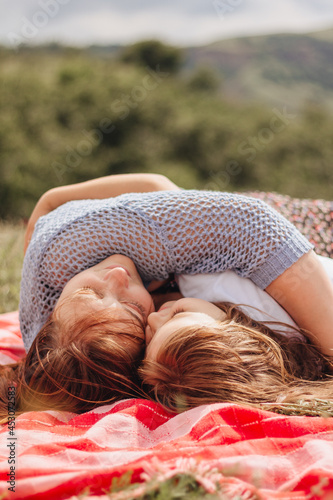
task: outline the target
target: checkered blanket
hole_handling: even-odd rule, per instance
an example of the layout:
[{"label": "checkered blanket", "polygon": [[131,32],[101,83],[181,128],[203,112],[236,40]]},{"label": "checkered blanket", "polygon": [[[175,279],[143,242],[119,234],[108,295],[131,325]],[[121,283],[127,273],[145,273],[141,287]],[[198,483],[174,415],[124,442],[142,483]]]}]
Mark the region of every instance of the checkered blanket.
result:
[{"label": "checkered blanket", "polygon": [[[81,415],[48,411],[27,413],[16,417],[13,425],[3,425],[0,434],[0,498],[19,499],[27,498],[42,500],[78,499],[80,494],[85,490],[89,499],[132,498],[143,493],[145,485],[171,478],[178,474],[190,474],[207,491],[224,500],[251,499],[333,499],[333,419],[314,417],[292,417],[230,404],[217,404],[202,406],[175,416],[168,413],[157,404],[144,400],[128,399],[112,405],[103,406]],[[7,363],[24,355],[23,345],[20,336],[17,313],[0,315],[0,362]],[[135,489],[127,494],[125,488],[109,497],[105,492],[109,490],[113,479],[127,473],[132,483],[138,483]]]}]

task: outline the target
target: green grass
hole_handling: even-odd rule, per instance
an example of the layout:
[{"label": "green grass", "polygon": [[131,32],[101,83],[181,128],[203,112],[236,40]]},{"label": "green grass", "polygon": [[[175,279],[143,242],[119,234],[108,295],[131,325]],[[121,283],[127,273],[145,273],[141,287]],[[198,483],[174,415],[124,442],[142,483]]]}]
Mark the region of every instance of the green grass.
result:
[{"label": "green grass", "polygon": [[[157,469],[155,474],[142,483],[131,483],[131,472],[129,471],[119,478],[113,478],[111,487],[109,491],[104,493],[106,498],[118,500],[200,500],[198,499],[210,500],[241,500],[241,497],[227,494],[229,489],[228,485],[223,484],[225,476],[237,476],[237,467],[227,470],[219,470],[216,468],[202,467],[199,459],[194,469],[182,472],[169,470],[167,474],[171,477],[165,478]],[[81,500],[90,499],[90,488],[87,488],[77,497]],[[251,500],[260,500],[255,491],[251,497]]]},{"label": "green grass", "polygon": [[0,313],[9,312],[18,310],[21,273],[23,258],[23,244],[25,229],[22,223],[13,225],[8,223],[1,222],[0,225]]}]

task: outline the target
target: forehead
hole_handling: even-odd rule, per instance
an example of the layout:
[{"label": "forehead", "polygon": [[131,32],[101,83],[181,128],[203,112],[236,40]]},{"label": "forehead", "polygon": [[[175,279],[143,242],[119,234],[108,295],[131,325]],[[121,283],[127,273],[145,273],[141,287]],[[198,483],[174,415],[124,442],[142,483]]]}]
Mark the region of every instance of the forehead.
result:
[{"label": "forehead", "polygon": [[205,313],[193,312],[184,312],[179,314],[173,318],[164,323],[160,328],[156,330],[155,334],[146,349],[146,358],[156,357],[158,352],[167,341],[171,340],[173,335],[181,329],[188,327],[189,328],[196,325],[200,326],[214,324],[216,321]]},{"label": "forehead", "polygon": [[190,327],[194,325],[206,325],[217,322],[216,320],[207,314],[203,312],[191,311],[186,311],[177,314],[176,316],[170,319],[159,328],[157,332],[165,329],[173,331],[180,328],[186,327]]}]

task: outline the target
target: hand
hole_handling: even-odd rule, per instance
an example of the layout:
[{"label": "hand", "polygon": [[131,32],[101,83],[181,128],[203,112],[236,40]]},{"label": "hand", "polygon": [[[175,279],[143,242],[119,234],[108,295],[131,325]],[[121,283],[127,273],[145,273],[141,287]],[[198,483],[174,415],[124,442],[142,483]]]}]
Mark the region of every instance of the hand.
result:
[{"label": "hand", "polygon": [[45,192],[37,203],[29,219],[24,244],[24,253],[25,253],[33,233],[36,222],[43,215],[47,214],[61,205],[71,200],[90,199],[100,199],[118,196],[124,193],[135,192],[148,192],[164,190],[179,190],[180,188],[163,175],[143,173],[141,174],[126,174],[112,175],[91,180],[71,185],[57,187]]},{"label": "hand", "polygon": [[24,254],[25,254],[31,239],[35,226],[37,222],[40,217],[47,214],[56,208],[53,204],[52,189],[43,194],[37,203],[30,217],[28,222],[24,240]]}]

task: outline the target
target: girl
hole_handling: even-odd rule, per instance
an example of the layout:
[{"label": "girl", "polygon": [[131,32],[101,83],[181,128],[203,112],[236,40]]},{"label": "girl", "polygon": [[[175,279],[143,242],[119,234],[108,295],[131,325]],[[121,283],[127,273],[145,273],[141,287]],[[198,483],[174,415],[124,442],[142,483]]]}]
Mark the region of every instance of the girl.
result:
[{"label": "girl", "polygon": [[[25,257],[21,293],[20,313],[22,333],[28,355],[23,363],[6,369],[6,379],[17,381],[19,410],[53,408],[81,412],[126,395],[138,394],[136,368],[142,354],[143,340],[143,326],[153,306],[145,288],[152,279],[166,280],[170,272],[187,273],[222,271],[228,268],[248,277],[272,294],[280,294],[278,298],[301,325],[312,327],[317,343],[325,345],[328,316],[322,313],[326,310],[331,291],[325,274],[311,250],[311,246],[292,225],[262,202],[239,195],[211,192],[181,191],[163,176],[129,174],[124,176],[114,176],[50,191],[43,197],[33,213],[31,227],[39,216],[59,206],[48,215],[39,219]],[[328,299],[321,299],[315,294],[312,300],[315,313],[310,315],[304,310],[302,292],[306,295],[312,290],[320,290]],[[292,295],[289,280],[291,271],[300,273]],[[117,195],[128,191],[142,191],[138,194]],[[70,199],[78,200],[62,205]]]},{"label": "girl", "polygon": [[330,400],[333,408],[333,386],[332,382],[333,368],[332,358],[325,357],[312,345],[299,338],[297,331],[287,336],[279,331],[279,324],[275,323],[271,324],[274,331],[263,324],[251,319],[234,306],[223,304],[214,304],[198,299],[182,299],[164,304],[157,313],[149,315],[146,338],[147,344],[145,359],[139,371],[144,383],[150,386],[150,392],[158,402],[170,410],[179,412],[204,404],[219,402],[227,402],[255,406],[261,406],[267,409],[280,409],[286,404],[313,403],[319,400]]}]

